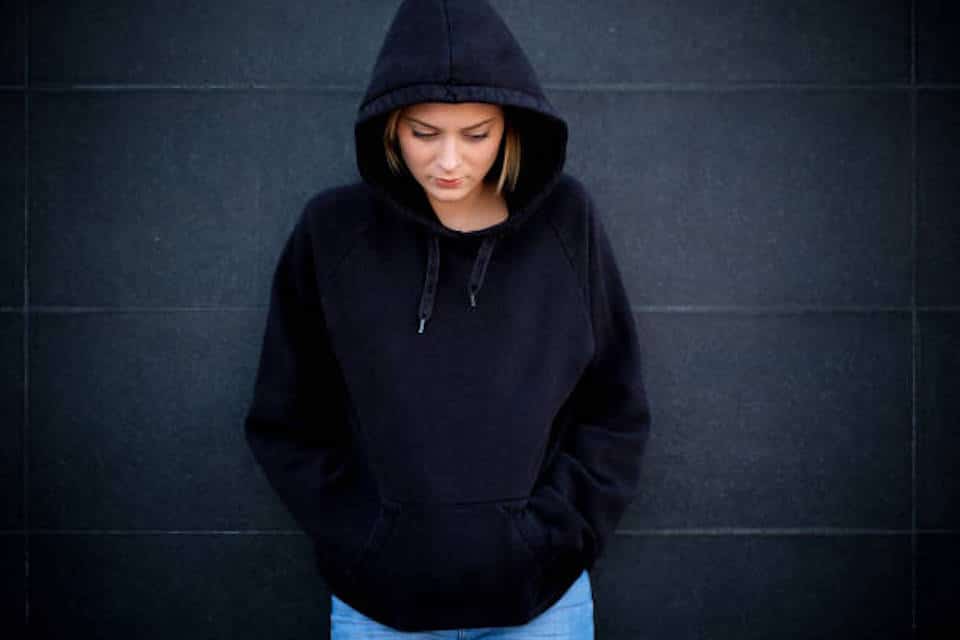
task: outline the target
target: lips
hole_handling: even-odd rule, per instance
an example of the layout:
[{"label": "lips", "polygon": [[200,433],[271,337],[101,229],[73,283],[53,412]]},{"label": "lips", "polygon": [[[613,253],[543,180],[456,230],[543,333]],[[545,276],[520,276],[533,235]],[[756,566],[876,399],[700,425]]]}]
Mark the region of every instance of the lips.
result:
[{"label": "lips", "polygon": [[435,178],[436,182],[441,186],[448,187],[453,187],[457,186],[461,183],[462,179],[447,180],[440,178]]}]

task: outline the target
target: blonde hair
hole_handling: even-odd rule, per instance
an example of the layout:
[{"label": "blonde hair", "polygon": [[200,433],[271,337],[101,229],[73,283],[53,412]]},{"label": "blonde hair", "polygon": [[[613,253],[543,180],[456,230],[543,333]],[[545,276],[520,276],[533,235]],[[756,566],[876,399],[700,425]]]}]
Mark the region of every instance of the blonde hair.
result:
[{"label": "blonde hair", "polygon": [[[506,183],[511,191],[515,190],[519,177],[520,168],[521,148],[519,134],[508,115],[508,110],[504,108],[504,121],[505,125],[502,142],[503,153],[501,170],[497,180],[496,191],[499,195]],[[388,116],[384,130],[383,141],[387,163],[392,173],[399,175],[406,169],[399,150],[398,133],[398,123],[403,107],[393,110]]]}]

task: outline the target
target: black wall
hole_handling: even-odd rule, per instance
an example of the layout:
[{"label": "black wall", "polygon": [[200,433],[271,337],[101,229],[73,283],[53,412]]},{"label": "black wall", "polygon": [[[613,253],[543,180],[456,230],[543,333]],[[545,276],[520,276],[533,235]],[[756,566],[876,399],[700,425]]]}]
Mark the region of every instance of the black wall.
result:
[{"label": "black wall", "polygon": [[[946,0],[683,1],[661,2],[496,0],[572,130],[568,168],[592,189],[613,237],[641,328],[654,421],[642,491],[594,574],[598,638],[928,638],[959,632],[960,552],[960,286],[960,85],[957,3]],[[0,413],[5,443],[0,450],[0,625],[31,637],[168,638],[326,638],[329,594],[314,571],[310,546],[269,488],[241,437],[266,313],[270,277],[282,242],[307,198],[322,188],[354,179],[353,114],[396,2],[4,2],[0,33]]]}]

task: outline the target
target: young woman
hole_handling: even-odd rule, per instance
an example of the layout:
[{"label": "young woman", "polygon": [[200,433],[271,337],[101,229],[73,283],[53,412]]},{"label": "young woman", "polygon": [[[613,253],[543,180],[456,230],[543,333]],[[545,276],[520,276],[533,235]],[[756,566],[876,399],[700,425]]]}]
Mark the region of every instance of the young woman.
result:
[{"label": "young woman", "polygon": [[487,2],[475,0],[405,0],[389,28],[356,120],[354,133],[360,181],[324,190],[309,200],[289,236],[276,266],[253,400],[244,427],[251,449],[280,498],[315,545],[317,567],[332,592],[331,638],[360,638],[593,638],[593,602],[589,573],[638,489],[640,462],[651,425],[634,319],[602,220],[582,182],[564,172],[568,128],[546,98],[530,64],[507,27]]}]

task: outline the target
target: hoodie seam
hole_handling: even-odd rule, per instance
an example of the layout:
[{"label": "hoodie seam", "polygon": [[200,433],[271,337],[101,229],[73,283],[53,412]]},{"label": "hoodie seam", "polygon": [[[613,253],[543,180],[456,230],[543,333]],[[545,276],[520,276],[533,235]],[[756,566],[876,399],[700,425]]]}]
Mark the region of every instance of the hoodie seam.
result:
[{"label": "hoodie seam", "polygon": [[[328,267],[323,274],[318,274],[318,296],[322,304],[325,298],[325,289],[327,284],[334,276],[349,256],[358,246],[360,237],[364,234],[375,224],[376,220],[371,218],[352,233],[350,239],[345,248],[335,259],[332,265]],[[313,234],[308,227],[307,232],[311,247],[313,247]]]},{"label": "hoodie seam", "polygon": [[[585,236],[586,242],[585,263],[583,278],[581,279],[572,254],[554,220],[548,216],[548,222],[577,281],[577,289],[581,298],[581,304],[590,327],[595,344],[598,344],[596,332],[591,311],[589,284],[589,225],[585,225]],[[589,214],[585,200],[581,193],[581,211],[585,211],[585,220]]]},{"label": "hoodie seam", "polygon": [[452,83],[453,65],[453,50],[452,32],[449,15],[449,10],[446,0],[441,0],[447,32],[448,67],[446,83]]},{"label": "hoodie seam", "polygon": [[[326,286],[347,259],[358,248],[360,239],[376,222],[376,216],[372,217],[354,231],[351,238],[346,247],[334,261],[333,265],[326,269],[324,274],[317,274],[317,295],[319,308],[324,318],[329,317],[326,308],[328,303],[325,291]],[[347,420],[356,427],[356,432],[351,428],[351,436],[364,440],[359,445],[364,451],[369,450],[370,437],[362,420],[355,401],[356,396],[346,375],[346,370],[336,352],[331,348],[330,354],[337,367],[337,374],[342,383],[346,397],[344,401],[349,416]],[[374,476],[379,502],[383,505],[383,489],[376,480],[379,469],[379,462],[371,457],[369,461],[370,469]],[[310,223],[304,225],[311,252],[315,253],[314,237]]]},{"label": "hoodie seam", "polygon": [[602,344],[597,330],[594,313],[593,291],[591,287],[592,278],[595,274],[591,273],[593,256],[591,251],[594,247],[595,220],[592,220],[596,214],[593,208],[593,201],[588,195],[586,188],[581,185],[579,192],[584,212],[585,223],[584,227],[584,262],[585,266],[584,277],[584,285],[586,293],[587,307],[587,313],[589,317],[594,340],[595,351],[587,367],[591,367],[598,358],[601,350]]},{"label": "hoodie seam", "polygon": [[[415,82],[393,86],[367,99],[358,110],[359,113],[368,108],[372,104],[394,93],[416,87],[428,87],[442,89],[454,86],[489,90],[504,93],[515,93],[525,96],[539,105],[541,109],[546,109],[543,96],[528,91],[521,88],[509,87],[497,85],[459,82],[449,78],[448,73],[448,80],[444,82],[435,80],[424,82]],[[371,117],[383,114],[375,114]]]}]

